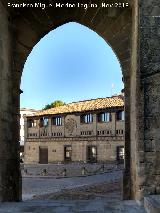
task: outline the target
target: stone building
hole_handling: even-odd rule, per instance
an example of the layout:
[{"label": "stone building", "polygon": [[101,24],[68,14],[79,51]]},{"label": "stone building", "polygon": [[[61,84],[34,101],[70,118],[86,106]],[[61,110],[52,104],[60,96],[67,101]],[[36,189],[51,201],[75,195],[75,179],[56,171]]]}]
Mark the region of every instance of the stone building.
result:
[{"label": "stone building", "polygon": [[33,115],[29,115],[26,117],[25,128],[25,135],[26,139],[25,148],[25,163],[43,163],[66,162],[76,161],[89,162],[99,162],[114,161],[118,160],[119,161],[123,160],[124,154],[124,107],[123,96],[116,96],[109,98],[101,98],[71,103],[63,106],[41,111]]}]

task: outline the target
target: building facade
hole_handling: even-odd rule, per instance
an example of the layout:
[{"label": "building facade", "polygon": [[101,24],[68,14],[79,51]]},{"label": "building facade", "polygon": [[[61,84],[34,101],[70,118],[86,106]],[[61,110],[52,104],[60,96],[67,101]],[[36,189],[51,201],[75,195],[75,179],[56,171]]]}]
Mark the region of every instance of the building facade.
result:
[{"label": "building facade", "polygon": [[24,140],[25,142],[24,133],[24,116],[30,115],[35,113],[38,111],[34,109],[21,108],[20,111],[20,155],[21,159],[23,159],[24,147]]},{"label": "building facade", "polygon": [[33,114],[37,112],[37,110],[33,109],[21,108],[20,111],[20,145],[22,145],[23,147],[24,143],[24,116],[30,115]]},{"label": "building facade", "polygon": [[63,106],[41,111],[33,115],[28,115],[25,120],[25,163],[45,163],[68,162],[76,161],[81,162],[98,162],[117,161],[123,160],[124,156],[124,104],[122,95],[109,98],[101,98],[92,100],[76,102],[76,103],[67,104]]}]

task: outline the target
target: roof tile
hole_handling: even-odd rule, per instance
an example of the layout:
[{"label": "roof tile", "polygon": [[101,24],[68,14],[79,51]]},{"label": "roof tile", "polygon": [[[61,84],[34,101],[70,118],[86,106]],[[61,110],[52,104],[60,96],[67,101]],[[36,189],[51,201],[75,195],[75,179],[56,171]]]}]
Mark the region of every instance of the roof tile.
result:
[{"label": "roof tile", "polygon": [[[122,107],[124,106],[124,102],[122,96],[116,96],[112,97],[102,98],[88,100],[84,101],[75,102],[67,104],[62,106],[49,109],[45,110],[38,111],[38,112],[33,115],[35,116],[47,115],[58,114],[69,113],[91,111],[95,110],[108,108],[115,107]],[[32,116],[30,115],[26,116],[28,117]]]}]

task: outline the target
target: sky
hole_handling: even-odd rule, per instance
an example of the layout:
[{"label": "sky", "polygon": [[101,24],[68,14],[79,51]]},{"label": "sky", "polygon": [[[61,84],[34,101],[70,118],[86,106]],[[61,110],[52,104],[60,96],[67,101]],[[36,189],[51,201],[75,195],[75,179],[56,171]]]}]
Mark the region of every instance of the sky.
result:
[{"label": "sky", "polygon": [[36,109],[42,109],[45,105],[57,100],[61,100],[66,103],[69,103],[81,100],[85,100],[104,97],[109,97],[117,93],[120,93],[123,88],[122,75],[120,64],[115,54],[111,48],[102,37],[101,37],[95,32],[84,26],[74,22],[70,22],[59,27],[51,31],[45,36],[35,45],[27,59],[24,67],[21,82],[21,88],[24,92],[21,94],[20,105],[22,107]]}]

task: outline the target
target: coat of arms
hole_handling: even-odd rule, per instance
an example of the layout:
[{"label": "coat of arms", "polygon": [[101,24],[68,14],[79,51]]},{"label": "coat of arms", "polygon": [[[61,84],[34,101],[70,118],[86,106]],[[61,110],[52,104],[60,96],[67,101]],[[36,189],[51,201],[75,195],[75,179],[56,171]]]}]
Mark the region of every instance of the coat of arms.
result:
[{"label": "coat of arms", "polygon": [[65,124],[66,130],[67,128],[68,133],[71,133],[69,134],[73,133],[74,130],[76,126],[76,121],[72,118],[67,119],[67,122]]}]

